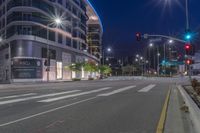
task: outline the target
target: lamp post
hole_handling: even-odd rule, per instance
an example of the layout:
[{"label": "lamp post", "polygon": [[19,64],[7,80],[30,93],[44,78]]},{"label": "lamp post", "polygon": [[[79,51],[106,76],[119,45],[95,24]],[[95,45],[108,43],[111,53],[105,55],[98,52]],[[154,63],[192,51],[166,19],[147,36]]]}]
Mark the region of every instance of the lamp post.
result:
[{"label": "lamp post", "polygon": [[158,51],[157,56],[157,63],[158,61],[157,68],[157,72],[159,76],[160,74],[159,69],[160,71],[160,64],[159,66],[160,62],[160,54],[158,50],[157,53]]},{"label": "lamp post", "polygon": [[112,49],[111,48],[107,48],[102,50],[103,53],[101,54],[103,54],[102,59],[103,65],[105,65],[105,52],[110,52],[108,53],[112,52]]},{"label": "lamp post", "polygon": [[154,45],[155,44],[151,43],[149,45],[149,68],[148,68],[150,72],[151,64],[152,66],[151,53],[151,49],[152,47],[153,49]]},{"label": "lamp post", "polygon": [[[47,71],[46,69],[47,73],[47,82],[49,82],[49,78],[50,66],[50,51],[49,38],[49,33],[50,25],[52,25],[52,23],[51,23],[46,26],[47,30]],[[56,24],[57,26],[61,25],[62,21],[60,18],[55,18],[53,24]]]}]

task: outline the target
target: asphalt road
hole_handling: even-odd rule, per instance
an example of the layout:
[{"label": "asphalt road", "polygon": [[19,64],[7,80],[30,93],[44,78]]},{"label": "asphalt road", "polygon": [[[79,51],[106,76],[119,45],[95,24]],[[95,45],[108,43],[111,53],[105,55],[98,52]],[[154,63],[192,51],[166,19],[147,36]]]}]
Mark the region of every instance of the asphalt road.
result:
[{"label": "asphalt road", "polygon": [[169,82],[162,82],[143,80],[131,80],[127,81],[86,81],[78,82],[56,83],[45,84],[23,85],[17,85],[14,87],[8,87],[4,89],[0,89],[0,133],[155,133],[165,99],[170,86]]}]

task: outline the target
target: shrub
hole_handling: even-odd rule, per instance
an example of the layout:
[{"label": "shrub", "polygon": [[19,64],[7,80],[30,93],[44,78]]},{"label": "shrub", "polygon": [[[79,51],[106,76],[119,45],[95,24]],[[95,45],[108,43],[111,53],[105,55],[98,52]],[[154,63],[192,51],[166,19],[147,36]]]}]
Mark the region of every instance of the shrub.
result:
[{"label": "shrub", "polygon": [[195,79],[194,78],[191,82],[193,88],[197,88],[196,87],[198,83],[199,82]]},{"label": "shrub", "polygon": [[77,78],[73,78],[72,81],[81,81],[81,79]]},{"label": "shrub", "polygon": [[94,78],[88,78],[88,80],[94,80]]}]

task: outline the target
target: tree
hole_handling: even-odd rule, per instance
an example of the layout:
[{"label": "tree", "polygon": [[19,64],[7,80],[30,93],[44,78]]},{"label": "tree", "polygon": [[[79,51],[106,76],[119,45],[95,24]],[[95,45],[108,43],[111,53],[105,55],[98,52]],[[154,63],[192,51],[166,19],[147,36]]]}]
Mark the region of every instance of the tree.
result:
[{"label": "tree", "polygon": [[72,71],[76,72],[80,72],[82,68],[83,64],[84,63],[74,63],[71,65],[67,67]]},{"label": "tree", "polygon": [[99,68],[97,69],[99,69],[101,74],[105,74],[106,75],[111,74],[112,70],[109,66],[105,65],[101,65],[103,66],[99,66]]},{"label": "tree", "polygon": [[95,63],[93,62],[85,62],[83,65],[83,67],[84,71],[91,72],[97,72],[98,70],[98,69]]}]

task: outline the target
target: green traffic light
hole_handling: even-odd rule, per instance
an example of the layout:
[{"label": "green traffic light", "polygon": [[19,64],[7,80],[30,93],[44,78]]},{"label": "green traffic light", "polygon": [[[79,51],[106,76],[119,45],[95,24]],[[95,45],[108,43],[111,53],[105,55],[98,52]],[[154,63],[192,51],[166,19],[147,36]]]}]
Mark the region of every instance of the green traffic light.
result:
[{"label": "green traffic light", "polygon": [[189,35],[186,35],[186,39],[189,40],[191,39],[191,35],[187,34]]},{"label": "green traffic light", "polygon": [[185,40],[190,41],[192,38],[192,34],[190,33],[186,33],[185,36]]}]

